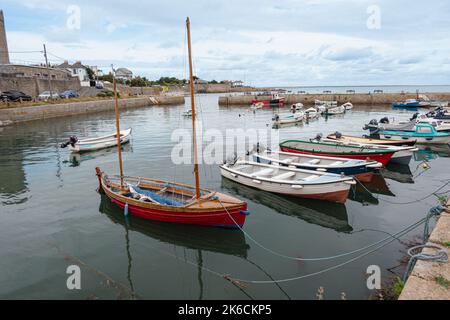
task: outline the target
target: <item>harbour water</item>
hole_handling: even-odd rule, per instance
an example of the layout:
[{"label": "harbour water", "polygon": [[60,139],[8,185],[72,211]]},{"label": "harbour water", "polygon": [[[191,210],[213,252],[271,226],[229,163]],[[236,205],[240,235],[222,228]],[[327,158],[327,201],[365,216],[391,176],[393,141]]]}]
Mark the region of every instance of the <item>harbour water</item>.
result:
[{"label": "harbour water", "polygon": [[[351,251],[379,240],[422,218],[437,201],[435,196],[428,196],[450,178],[448,167],[450,149],[446,147],[417,151],[409,166],[389,166],[368,185],[355,187],[345,205],[289,198],[258,191],[223,180],[216,165],[201,165],[202,186],[236,196],[247,201],[250,211],[244,229],[252,239],[245,236],[242,231],[167,224],[141,220],[131,217],[125,220],[124,213],[95,191],[98,185],[94,170],[97,165],[109,173],[118,173],[117,153],[115,149],[74,156],[58,146],[70,136],[91,137],[114,131],[115,125],[114,113],[108,112],[30,122],[0,129],[0,242],[0,298],[101,299],[113,298],[178,299],[315,299],[318,288],[324,287],[324,299],[340,299],[343,291],[347,299],[367,299],[373,292],[366,285],[366,270],[369,265],[379,265],[383,280],[403,272],[399,266],[409,242],[416,240],[423,233],[420,228],[372,254],[336,269],[298,280],[279,283],[235,285],[220,275],[247,280],[281,280],[310,274],[343,263],[356,255],[320,262],[295,261],[277,256],[263,249],[253,241],[280,254],[302,258],[327,257]],[[181,116],[187,105],[130,109],[121,115],[121,128],[133,127],[132,143],[124,147],[124,172],[128,174],[193,183],[192,166],[171,164],[171,151],[176,142],[171,140],[171,133],[178,128],[190,129],[192,119]],[[344,115],[318,119],[307,124],[279,129],[280,139],[304,137],[312,138],[319,132],[326,134],[336,131],[351,134],[363,134],[362,126],[370,120],[384,117],[407,118],[412,113],[383,106],[358,106]],[[248,128],[263,129],[269,127],[275,110],[263,109],[252,112],[245,107],[218,107],[216,95],[200,95],[199,102],[204,129]],[[66,268],[74,263],[82,268],[81,290],[68,290]],[[422,167],[423,161],[428,161],[430,169]]]}]

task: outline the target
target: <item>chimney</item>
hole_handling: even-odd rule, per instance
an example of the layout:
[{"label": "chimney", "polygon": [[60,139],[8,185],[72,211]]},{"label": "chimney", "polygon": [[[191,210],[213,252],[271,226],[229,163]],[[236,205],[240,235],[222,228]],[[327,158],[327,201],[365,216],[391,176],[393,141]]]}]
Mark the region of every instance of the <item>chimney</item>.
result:
[{"label": "chimney", "polygon": [[64,64],[68,64],[68,60],[64,60]]},{"label": "chimney", "polygon": [[1,9],[0,12],[0,64],[10,64],[8,47],[7,45],[7,41],[5,28],[3,11]]}]

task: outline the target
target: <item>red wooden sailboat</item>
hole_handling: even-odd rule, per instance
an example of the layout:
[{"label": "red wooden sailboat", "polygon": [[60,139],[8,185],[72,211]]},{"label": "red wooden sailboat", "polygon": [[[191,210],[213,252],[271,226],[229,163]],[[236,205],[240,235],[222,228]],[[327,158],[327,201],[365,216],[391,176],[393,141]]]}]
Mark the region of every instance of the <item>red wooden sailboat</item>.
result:
[{"label": "red wooden sailboat", "polygon": [[[124,209],[124,213],[143,218],[152,220],[185,224],[233,228],[242,227],[248,214],[246,202],[224,194],[200,188],[195,123],[195,110],[194,87],[190,38],[190,22],[188,17],[186,21],[189,58],[191,102],[193,133],[194,173],[196,183],[195,187],[179,183],[140,177],[128,176],[123,175],[120,138],[118,138],[118,151],[120,170],[120,176],[110,176],[104,173],[100,168],[95,168],[99,181],[99,191],[104,192],[111,201]],[[120,132],[119,113],[115,76],[114,78],[114,88],[116,103],[116,122],[117,132]]]},{"label": "red wooden sailboat", "polygon": [[372,160],[380,162],[384,167],[392,157],[395,151],[373,147],[360,147],[330,142],[326,142],[314,140],[286,140],[280,144],[280,149],[285,152],[299,153],[342,158],[366,160]]}]

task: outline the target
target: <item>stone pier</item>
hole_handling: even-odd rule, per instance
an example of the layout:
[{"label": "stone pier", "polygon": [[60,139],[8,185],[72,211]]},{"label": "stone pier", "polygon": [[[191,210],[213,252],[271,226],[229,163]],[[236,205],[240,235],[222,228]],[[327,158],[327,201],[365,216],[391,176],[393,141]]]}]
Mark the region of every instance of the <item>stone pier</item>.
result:
[{"label": "stone pier", "polygon": [[[411,273],[398,300],[450,300],[450,262],[439,262],[418,260]],[[427,243],[429,245],[438,245],[445,248],[450,251],[450,198],[447,203],[445,211],[441,215],[434,228]],[[435,252],[431,249],[424,249],[424,252]]]}]

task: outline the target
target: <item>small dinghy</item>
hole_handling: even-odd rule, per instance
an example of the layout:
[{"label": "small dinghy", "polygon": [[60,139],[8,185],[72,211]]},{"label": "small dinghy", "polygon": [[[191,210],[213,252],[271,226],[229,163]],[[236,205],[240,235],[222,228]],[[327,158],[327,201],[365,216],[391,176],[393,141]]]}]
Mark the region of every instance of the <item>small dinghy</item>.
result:
[{"label": "small dinghy", "polygon": [[250,107],[250,109],[254,110],[259,109],[261,109],[264,105],[264,103],[260,102],[256,102],[258,103],[253,103]]},{"label": "small dinghy", "polygon": [[321,156],[307,155],[277,151],[272,151],[266,150],[259,153],[253,153],[253,159],[259,163],[274,164],[292,167],[299,169],[313,170],[338,174],[351,175],[357,175],[358,180],[365,180],[366,176],[370,180],[371,173],[382,167],[382,164],[376,161],[372,161]]},{"label": "small dinghy", "polygon": [[323,200],[340,203],[345,203],[348,197],[350,187],[356,183],[352,177],[309,170],[296,169],[241,160],[231,164],[220,165],[221,175],[226,178],[241,184],[265,191],[286,195]]},{"label": "small dinghy", "polygon": [[[84,152],[97,150],[117,146],[118,144],[117,133],[111,134],[95,138],[84,139],[80,140],[75,136],[71,136],[67,142],[61,144],[61,148],[64,148],[68,146],[71,152]],[[120,131],[120,143],[123,144],[127,143],[130,141],[132,129],[130,127],[129,129]]]},{"label": "small dinghy", "polygon": [[325,114],[328,115],[332,115],[343,114],[345,111],[346,110],[344,106],[340,105],[342,106],[332,107],[330,107],[326,109]]},{"label": "small dinghy", "polygon": [[281,143],[280,146],[281,151],[293,153],[308,154],[322,156],[366,160],[373,160],[382,163],[384,167],[392,157],[395,151],[372,147],[363,147],[347,145],[333,141],[320,141],[321,137],[319,134],[315,139],[305,140],[287,140]]},{"label": "small dinghy", "polygon": [[393,146],[387,145],[367,144],[350,141],[345,141],[329,139],[325,139],[322,141],[329,142],[334,142],[342,144],[348,146],[352,146],[360,148],[375,148],[383,150],[389,150],[395,152],[389,161],[390,163],[405,164],[409,164],[414,152],[418,151],[418,148],[414,146]]},{"label": "small dinghy", "polygon": [[291,106],[291,111],[295,111],[294,110],[296,111],[301,110],[304,106],[303,104],[299,102],[300,103],[296,103]]},{"label": "small dinghy", "polygon": [[184,111],[182,115],[185,117],[192,117],[192,110],[188,110]]},{"label": "small dinghy", "polygon": [[273,118],[273,124],[274,126],[278,126],[287,124],[291,124],[303,121],[303,120],[305,116],[303,112],[299,111],[297,111],[297,112],[289,114],[284,115],[280,115],[276,114]]},{"label": "small dinghy", "polygon": [[360,137],[347,135],[343,135],[338,132],[327,136],[328,139],[336,140],[344,142],[355,142],[365,144],[387,145],[392,146],[413,146],[416,144],[416,140],[414,139],[390,140],[386,139],[379,139],[367,137]]},{"label": "small dinghy", "polygon": [[319,112],[313,107],[312,107],[305,110],[304,113],[306,119],[313,119],[318,117],[319,116]]},{"label": "small dinghy", "polygon": [[353,109],[353,104],[351,102],[347,102],[345,103],[341,106],[345,108],[345,110],[349,110]]}]

